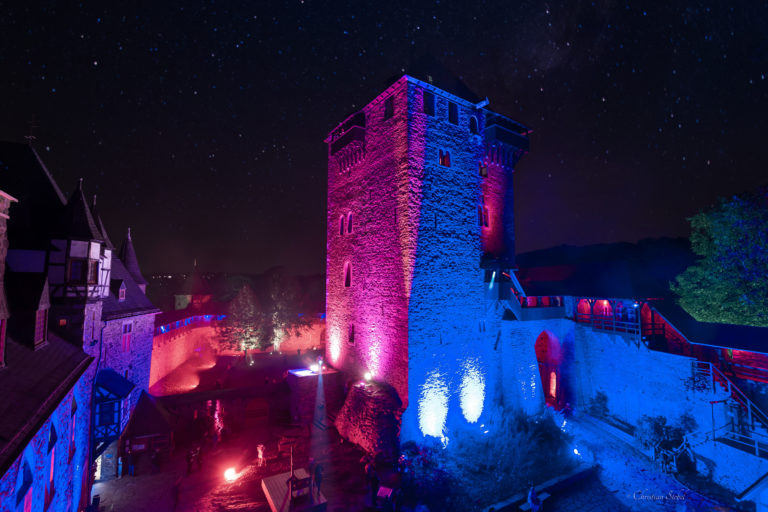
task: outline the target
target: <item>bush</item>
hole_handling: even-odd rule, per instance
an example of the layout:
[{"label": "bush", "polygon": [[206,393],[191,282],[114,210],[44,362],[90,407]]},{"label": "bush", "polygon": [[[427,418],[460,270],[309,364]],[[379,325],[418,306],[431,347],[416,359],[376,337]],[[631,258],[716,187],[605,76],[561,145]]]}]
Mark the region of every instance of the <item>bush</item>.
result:
[{"label": "bush", "polygon": [[655,446],[663,440],[664,440],[667,427],[666,425],[667,419],[663,416],[653,416],[644,415],[639,420],[634,434],[643,447],[648,448]]},{"label": "bush", "polygon": [[550,415],[529,416],[522,411],[512,411],[502,417],[498,423],[490,426],[488,434],[462,434],[452,438],[447,448],[443,449],[438,442],[425,446],[410,442],[402,445],[402,453],[408,459],[409,471],[404,477],[404,501],[411,505],[420,502],[428,504],[431,510],[474,510],[480,502],[484,506],[498,500],[499,496],[512,495],[526,490],[528,481],[542,482],[575,466],[577,462],[570,450],[570,437],[561,430]]},{"label": "bush", "polygon": [[606,394],[602,391],[598,391],[593,398],[588,408],[589,414],[595,417],[600,418],[605,418],[608,414],[608,398]]}]

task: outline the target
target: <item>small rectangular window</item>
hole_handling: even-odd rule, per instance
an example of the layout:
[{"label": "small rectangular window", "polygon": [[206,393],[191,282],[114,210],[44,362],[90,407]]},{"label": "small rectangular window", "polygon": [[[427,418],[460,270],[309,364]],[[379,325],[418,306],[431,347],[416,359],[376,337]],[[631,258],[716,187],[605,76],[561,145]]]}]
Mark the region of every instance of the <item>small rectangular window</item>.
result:
[{"label": "small rectangular window", "polygon": [[488,169],[486,165],[483,165],[482,162],[479,166],[479,173],[481,177],[487,177],[488,175]]},{"label": "small rectangular window", "polygon": [[118,299],[120,302],[124,301],[126,297],[126,289],[123,287],[122,286],[119,290],[119,294]]},{"label": "small rectangular window", "polygon": [[439,161],[440,165],[447,167],[451,167],[450,152],[441,150],[439,150],[439,151]]},{"label": "small rectangular window", "polygon": [[122,339],[121,337],[122,351],[125,352],[129,352],[131,347],[131,337],[132,325],[130,322],[123,324],[122,329]]},{"label": "small rectangular window", "polygon": [[426,115],[434,116],[435,112],[435,98],[434,94],[428,91],[423,91],[423,113],[428,114]]},{"label": "small rectangular window", "polygon": [[391,96],[385,100],[384,109],[384,120],[388,119],[392,117],[394,113],[394,98],[395,97]]},{"label": "small rectangular window", "polygon": [[458,105],[452,102],[448,102],[448,118],[450,123],[457,125],[459,124],[458,109]]},{"label": "small rectangular window", "polygon": [[72,259],[69,263],[69,281],[77,283],[85,283],[88,276],[88,264],[87,260],[81,259]]},{"label": "small rectangular window", "polygon": [[34,343],[37,344],[42,342],[46,340],[47,315],[48,311],[46,310],[38,310],[36,313],[36,317],[34,337]]}]

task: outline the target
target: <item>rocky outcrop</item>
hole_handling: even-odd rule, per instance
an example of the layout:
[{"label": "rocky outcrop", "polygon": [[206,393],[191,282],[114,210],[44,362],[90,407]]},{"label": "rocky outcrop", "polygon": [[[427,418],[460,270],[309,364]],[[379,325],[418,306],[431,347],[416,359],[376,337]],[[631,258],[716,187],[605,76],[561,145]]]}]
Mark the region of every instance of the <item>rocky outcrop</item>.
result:
[{"label": "rocky outcrop", "polygon": [[368,383],[361,382],[351,387],[347,395],[343,406],[336,419],[336,427],[341,436],[358,445],[367,452],[373,454],[380,451],[386,458],[394,458],[398,452],[400,418],[402,403],[394,389],[386,384]]}]

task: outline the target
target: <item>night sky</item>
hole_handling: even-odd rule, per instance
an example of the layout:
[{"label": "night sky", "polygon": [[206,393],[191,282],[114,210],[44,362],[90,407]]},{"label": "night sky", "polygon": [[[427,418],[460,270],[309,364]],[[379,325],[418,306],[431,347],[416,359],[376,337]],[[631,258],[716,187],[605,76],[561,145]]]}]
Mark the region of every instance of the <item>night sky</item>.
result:
[{"label": "night sky", "polygon": [[67,195],[82,176],[87,195],[97,193],[100,212],[116,244],[130,224],[144,274],[190,270],[194,257],[204,270],[258,272],[278,263],[301,275],[325,271],[326,148],[322,140],[335,125],[382,90],[388,80],[425,54],[439,59],[481,97],[489,96],[489,107],[532,128],[531,151],[515,169],[518,252],[562,244],[632,241],[649,236],[687,236],[687,217],[722,196],[750,190],[768,181],[763,152],[768,137],[768,7],[765,2],[448,2],[310,2],[186,2],[145,2],[143,8],[100,2],[65,11],[51,1],[38,8],[0,3],[0,139],[23,141],[33,117],[37,148]]}]

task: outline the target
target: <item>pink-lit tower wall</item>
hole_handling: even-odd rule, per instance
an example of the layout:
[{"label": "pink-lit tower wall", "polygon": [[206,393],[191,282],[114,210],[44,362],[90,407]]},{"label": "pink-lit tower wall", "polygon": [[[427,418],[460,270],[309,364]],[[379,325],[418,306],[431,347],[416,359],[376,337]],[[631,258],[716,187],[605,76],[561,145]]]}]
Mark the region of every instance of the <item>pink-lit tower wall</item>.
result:
[{"label": "pink-lit tower wall", "polygon": [[529,146],[524,127],[487,109],[487,102],[474,103],[405,74],[365,107],[335,128],[326,140],[329,150],[327,232],[327,360],[352,378],[360,378],[368,371],[374,380],[392,385],[405,406],[401,440],[430,436],[447,440],[451,432],[463,428],[480,428],[497,391],[498,359],[495,350],[502,312],[492,283],[514,264],[514,227],[512,181],[513,166]]}]

